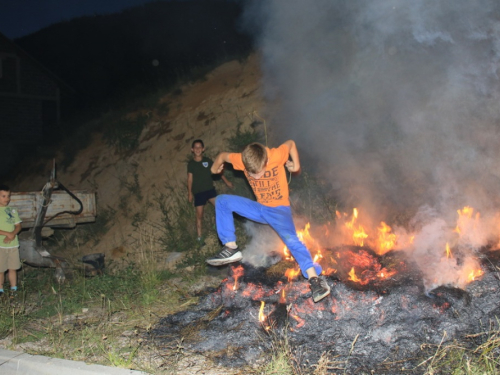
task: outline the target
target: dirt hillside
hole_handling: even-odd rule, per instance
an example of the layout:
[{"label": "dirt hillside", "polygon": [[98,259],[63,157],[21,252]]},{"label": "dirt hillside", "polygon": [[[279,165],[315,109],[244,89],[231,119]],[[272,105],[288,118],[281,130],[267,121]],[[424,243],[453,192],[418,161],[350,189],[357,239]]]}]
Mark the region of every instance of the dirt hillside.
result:
[{"label": "dirt hillside", "polygon": [[[64,171],[58,171],[57,179],[70,189],[89,189],[97,192],[98,215],[105,213],[110,216],[109,229],[97,240],[78,244],[78,249],[64,249],[69,252],[84,254],[99,252],[105,253],[108,260],[133,255],[138,240],[137,229],[137,216],[141,216],[141,224],[158,224],[161,219],[161,212],[155,198],[160,194],[168,194],[167,185],[182,189],[186,187],[186,162],[190,154],[191,142],[199,137],[205,141],[207,155],[214,156],[220,151],[225,151],[228,137],[234,135],[239,124],[241,130],[249,129],[258,114],[263,112],[263,101],[260,94],[260,76],[258,56],[254,55],[242,62],[232,61],[221,65],[206,76],[204,80],[185,85],[174,92],[166,95],[159,100],[158,107],[168,107],[168,111],[156,109],[129,113],[127,117],[147,116],[147,122],[139,138],[139,145],[134,152],[120,153],[116,147],[107,145],[101,133],[93,134],[92,145],[79,152],[70,166]],[[35,191],[42,188],[47,180],[52,160],[47,160],[33,173],[24,174],[11,184],[14,191]],[[152,232],[156,225],[150,225]]]}]

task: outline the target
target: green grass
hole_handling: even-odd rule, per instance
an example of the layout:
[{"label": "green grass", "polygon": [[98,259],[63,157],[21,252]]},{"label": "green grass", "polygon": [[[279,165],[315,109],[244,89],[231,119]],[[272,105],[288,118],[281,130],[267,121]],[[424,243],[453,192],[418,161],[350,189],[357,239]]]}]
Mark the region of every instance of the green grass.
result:
[{"label": "green grass", "polygon": [[419,367],[425,371],[424,374],[429,375],[441,374],[464,375],[500,374],[500,331],[498,328],[498,319],[495,326],[490,329],[486,332],[466,336],[460,340],[455,340],[451,343],[444,345],[441,344],[437,346],[431,345],[426,346],[424,351],[430,355],[420,363]]},{"label": "green grass", "polygon": [[[34,354],[42,354],[54,357],[87,361],[121,367],[147,368],[149,364],[142,364],[137,355],[143,351],[140,337],[155,324],[159,316],[163,316],[176,311],[181,295],[184,300],[186,295],[179,289],[164,288],[169,279],[175,275],[168,271],[158,271],[155,266],[157,262],[156,256],[144,241],[139,248],[140,253],[137,262],[116,270],[107,270],[102,275],[88,278],[78,271],[73,272],[73,277],[61,285],[56,282],[53,269],[32,269],[27,266],[18,276],[20,286],[18,299],[12,305],[6,297],[0,301],[0,338],[9,337],[13,345],[21,343],[39,343]],[[127,345],[123,344],[121,334],[126,330],[137,332]],[[116,320],[116,316],[121,316],[120,320]]]}]

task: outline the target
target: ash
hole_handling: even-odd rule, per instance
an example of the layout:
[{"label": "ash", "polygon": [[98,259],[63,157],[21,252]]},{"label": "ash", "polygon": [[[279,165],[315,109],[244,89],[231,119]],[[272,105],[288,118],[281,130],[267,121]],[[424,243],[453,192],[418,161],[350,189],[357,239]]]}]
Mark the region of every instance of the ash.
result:
[{"label": "ash", "polygon": [[[469,334],[487,331],[497,324],[496,317],[500,315],[500,284],[496,269],[490,259],[483,264],[484,274],[481,279],[468,284],[466,290],[442,286],[430,292],[425,291],[420,273],[405,259],[396,261],[393,254],[386,257],[394,264],[399,264],[400,272],[388,280],[362,286],[347,279],[341,271],[326,278],[331,288],[331,295],[315,305],[311,299],[308,282],[304,279],[289,282],[286,278],[271,275],[263,268],[255,268],[243,263],[242,268],[228,267],[228,276],[217,290],[206,291],[195,308],[163,318],[152,332],[151,338],[160,346],[170,347],[182,337],[186,350],[210,356],[224,366],[257,365],[265,353],[269,353],[275,340],[286,336],[302,366],[310,366],[317,363],[322,353],[327,352],[340,364],[338,368],[349,373],[365,373],[375,369],[386,374],[406,372],[421,373],[424,369],[416,367],[422,360],[421,349],[423,344],[440,345]],[[260,309],[265,317],[259,320]]]}]

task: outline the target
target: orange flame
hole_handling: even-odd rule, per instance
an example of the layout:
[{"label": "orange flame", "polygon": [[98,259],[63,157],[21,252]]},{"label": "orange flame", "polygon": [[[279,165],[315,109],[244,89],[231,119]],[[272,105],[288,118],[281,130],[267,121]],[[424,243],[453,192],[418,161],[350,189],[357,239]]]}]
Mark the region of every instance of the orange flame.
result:
[{"label": "orange flame", "polygon": [[476,280],[478,277],[482,276],[484,272],[480,269],[475,270],[471,271],[469,275],[468,276],[467,282],[469,283]]},{"label": "orange flame", "polygon": [[300,274],[300,270],[298,269],[297,269],[290,268],[285,271],[285,275],[288,279],[288,282],[290,282],[294,279]]},{"label": "orange flame", "polygon": [[264,323],[266,319],[266,315],[265,317],[264,312],[265,302],[263,301],[261,301],[261,306],[259,312],[259,321],[262,323]]},{"label": "orange flame", "polygon": [[474,208],[469,206],[465,206],[462,210],[457,210],[458,216],[457,225],[454,231],[461,236],[466,232],[474,231],[479,221],[480,215],[478,211],[473,219]]},{"label": "orange flame", "polygon": [[318,250],[313,260],[313,262],[317,262],[316,263],[321,259],[323,258],[323,256],[320,250],[318,248]]},{"label": "orange flame", "polygon": [[361,280],[356,276],[355,271],[353,266],[350,272],[349,271],[349,276],[348,280],[352,280],[351,281],[359,283]]},{"label": "orange flame", "polygon": [[285,289],[282,289],[280,298],[279,303],[285,304],[286,302],[286,294]]},{"label": "orange flame", "polygon": [[449,260],[449,258],[453,258],[453,257],[450,247],[448,243],[446,243],[446,256]]},{"label": "orange flame", "polygon": [[[310,223],[307,223],[304,228],[305,229],[297,231],[297,236],[301,242],[303,242],[309,250],[316,249],[318,249],[319,255],[316,255],[320,258],[322,257],[320,252],[319,249],[320,247],[316,240],[312,237],[309,231],[310,227]],[[292,260],[293,256],[291,255],[289,250],[286,245],[285,245],[283,249],[284,257],[287,260]]]},{"label": "orange flame", "polygon": [[[368,236],[365,231],[363,227],[360,225],[356,226],[356,222],[358,217],[358,212],[357,208],[354,208],[352,218],[350,222],[346,222],[345,225],[352,233],[352,237],[355,245],[360,246],[364,246],[364,241]],[[337,216],[340,217],[340,213],[337,212]]]},{"label": "orange flame", "polygon": [[393,249],[396,243],[397,238],[395,234],[390,232],[393,230],[386,223],[382,221],[380,225],[377,229],[378,229],[378,241],[377,245],[378,253],[382,255]]},{"label": "orange flame", "polygon": [[232,269],[234,280],[233,291],[236,291],[238,288],[238,280],[244,273],[244,269],[242,265],[237,266],[239,267],[232,267]]},{"label": "orange flame", "polygon": [[268,325],[264,325],[265,324],[267,316],[264,314],[265,301],[261,301],[261,306],[259,312],[259,321],[262,325],[263,324],[266,331],[270,330],[272,328]]},{"label": "orange flame", "polygon": [[285,245],[283,249],[284,257],[287,260],[292,260],[292,257],[286,245]]}]

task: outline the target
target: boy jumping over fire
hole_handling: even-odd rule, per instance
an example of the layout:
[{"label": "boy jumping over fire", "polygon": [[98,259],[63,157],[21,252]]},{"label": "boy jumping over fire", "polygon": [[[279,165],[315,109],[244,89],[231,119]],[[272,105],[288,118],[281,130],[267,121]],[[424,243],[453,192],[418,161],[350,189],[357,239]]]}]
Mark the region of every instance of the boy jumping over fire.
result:
[{"label": "boy jumping over fire", "polygon": [[310,252],[298,238],[292,216],[289,199],[289,194],[285,166],[290,173],[300,171],[300,163],[297,149],[294,140],[288,140],[277,148],[270,149],[258,143],[248,144],[241,153],[234,153],[222,152],[216,158],[211,168],[212,174],[222,173],[224,162],[231,163],[235,169],[243,171],[257,199],[257,202],[243,197],[232,195],[219,195],[216,199],[216,224],[219,238],[224,245],[220,253],[206,261],[209,265],[218,266],[235,262],[242,260],[242,255],[238,248],[236,241],[233,212],[256,222],[270,225],[277,233],[288,248],[299,265],[304,277],[308,279],[311,287],[313,301],[318,302],[330,293],[330,288],[324,279],[319,277],[322,271],[320,265],[313,262]]}]

